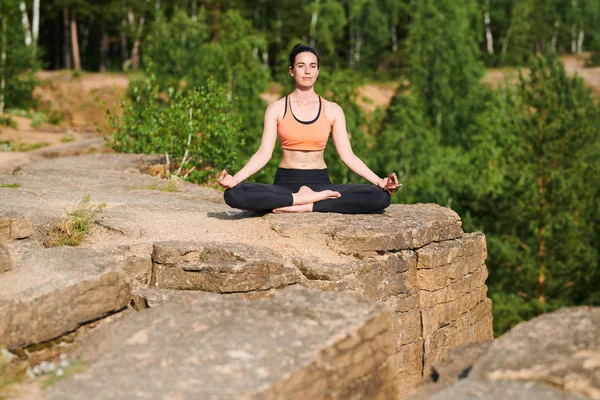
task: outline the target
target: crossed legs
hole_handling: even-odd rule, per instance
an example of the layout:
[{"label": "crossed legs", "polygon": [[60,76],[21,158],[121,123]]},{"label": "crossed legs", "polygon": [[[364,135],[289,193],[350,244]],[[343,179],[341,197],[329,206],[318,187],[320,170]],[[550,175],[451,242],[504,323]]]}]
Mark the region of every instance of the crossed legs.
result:
[{"label": "crossed legs", "polygon": [[343,185],[315,185],[311,188],[307,186],[302,186],[295,192],[283,186],[251,183],[242,183],[231,189],[226,190],[224,197],[227,204],[234,208],[258,211],[268,211],[273,210],[274,213],[293,212],[309,212],[366,213],[380,211],[390,205],[390,195],[385,191],[375,186],[367,185],[355,185],[351,184]]}]

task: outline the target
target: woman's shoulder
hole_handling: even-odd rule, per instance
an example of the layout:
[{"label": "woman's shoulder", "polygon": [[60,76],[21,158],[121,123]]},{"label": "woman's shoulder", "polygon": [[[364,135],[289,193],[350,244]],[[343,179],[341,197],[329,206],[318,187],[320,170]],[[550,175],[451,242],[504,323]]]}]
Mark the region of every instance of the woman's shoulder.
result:
[{"label": "woman's shoulder", "polygon": [[334,116],[340,113],[341,112],[343,112],[341,107],[336,103],[332,101],[330,101],[321,96],[321,98],[323,101],[323,105],[328,116]]},{"label": "woman's shoulder", "polygon": [[286,96],[276,100],[269,103],[266,109],[265,114],[278,114],[282,113],[285,109],[285,104]]}]

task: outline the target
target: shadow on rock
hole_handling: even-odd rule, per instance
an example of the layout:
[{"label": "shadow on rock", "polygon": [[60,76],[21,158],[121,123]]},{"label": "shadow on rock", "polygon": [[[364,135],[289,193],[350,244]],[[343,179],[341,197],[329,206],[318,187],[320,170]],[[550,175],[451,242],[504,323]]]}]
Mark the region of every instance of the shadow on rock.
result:
[{"label": "shadow on rock", "polygon": [[207,217],[211,218],[215,218],[221,220],[235,220],[261,217],[269,213],[267,212],[243,211],[225,211],[223,212],[208,212]]}]

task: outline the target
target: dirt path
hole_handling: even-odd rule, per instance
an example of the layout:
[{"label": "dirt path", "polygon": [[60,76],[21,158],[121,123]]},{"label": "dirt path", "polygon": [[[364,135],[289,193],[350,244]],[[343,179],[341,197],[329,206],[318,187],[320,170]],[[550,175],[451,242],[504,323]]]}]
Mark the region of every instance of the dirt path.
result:
[{"label": "dirt path", "polygon": [[[584,79],[586,86],[590,88],[595,96],[600,96],[600,67],[585,67],[584,65],[587,55],[575,55],[573,56],[565,56],[561,57],[568,75],[573,76],[576,74]],[[496,87],[505,81],[512,82],[517,80],[519,75],[518,69],[514,68],[504,68],[500,69],[489,69],[482,82],[489,83],[492,87]],[[524,68],[522,70],[524,74],[528,74],[528,69]]]}]

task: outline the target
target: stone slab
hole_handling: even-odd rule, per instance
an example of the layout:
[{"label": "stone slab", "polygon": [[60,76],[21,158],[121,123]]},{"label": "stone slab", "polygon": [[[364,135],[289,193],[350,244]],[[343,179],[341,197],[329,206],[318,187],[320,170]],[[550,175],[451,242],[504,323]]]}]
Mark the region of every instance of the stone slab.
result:
[{"label": "stone slab", "polygon": [[94,250],[65,247],[62,248],[34,250],[24,255],[15,265],[12,271],[5,272],[0,279],[0,346],[8,348],[21,347],[50,340],[75,329],[86,322],[94,320],[126,306],[130,299],[129,288],[114,259]]},{"label": "stone slab", "polygon": [[577,396],[540,383],[532,382],[513,382],[491,381],[482,381],[467,379],[460,381],[456,384],[435,394],[427,398],[430,400],[525,400],[583,400],[587,398],[581,396]]},{"label": "stone slab", "polygon": [[419,288],[422,290],[434,291],[442,289],[460,280],[466,275],[470,274],[481,268],[484,264],[488,253],[482,245],[485,246],[485,237],[479,233],[474,234],[467,234],[462,238],[454,240],[431,244],[417,251],[418,257],[417,267],[418,273]]},{"label": "stone slab", "polygon": [[486,299],[487,291],[487,287],[483,285],[473,291],[462,296],[452,301],[445,303],[435,305],[434,307],[421,309],[422,325],[422,333],[423,337],[428,338],[437,330],[442,327],[450,325],[454,321],[458,319]]},{"label": "stone slab", "polygon": [[0,216],[0,241],[5,241],[23,239],[33,235],[34,231],[34,227],[33,223],[29,218],[22,216]]},{"label": "stone slab", "polygon": [[594,399],[600,399],[600,307],[576,307],[574,308],[564,308],[552,313],[546,314],[524,323],[519,324],[494,342],[487,353],[475,365],[471,373],[474,378],[485,380],[535,381],[550,384],[572,393],[587,396]]},{"label": "stone slab", "polygon": [[45,397],[50,400],[89,399],[241,399],[395,399],[396,395],[388,359],[393,351],[389,334],[389,313],[358,295],[320,292],[298,287],[278,292],[272,299],[246,300],[206,293],[196,293],[195,298],[179,297],[157,307],[146,309],[129,318],[108,326],[87,344],[87,367],[84,371],[58,383]]},{"label": "stone slab", "polygon": [[487,256],[487,249],[485,235],[479,231],[475,233],[465,233],[460,239],[429,244],[418,250],[418,262],[417,267],[420,269],[431,269],[459,262],[460,259],[470,257],[477,254],[481,259],[485,260]]},{"label": "stone slab", "polygon": [[461,219],[451,209],[432,204],[419,204],[417,205],[391,205],[383,214],[355,215],[346,215],[324,219],[317,214],[278,215],[274,214],[266,216],[274,230],[285,237],[295,237],[309,235],[315,236],[324,235],[330,247],[337,251],[350,254],[373,251],[393,251],[413,249],[419,248],[434,241],[440,241],[457,238],[463,235]]},{"label": "stone slab", "polygon": [[490,299],[485,299],[455,321],[434,331],[430,337],[425,338],[424,367],[425,369],[444,358],[450,350],[460,345],[475,342],[488,341],[493,339],[492,314],[492,304]]},{"label": "stone slab", "polygon": [[420,288],[419,293],[419,299],[421,307],[426,308],[430,308],[440,304],[447,303],[455,300],[465,294],[472,292],[477,289],[483,287],[488,276],[487,266],[483,265],[476,270],[465,275],[456,281],[440,289],[432,291]]},{"label": "stone slab", "polygon": [[287,263],[282,256],[267,248],[240,244],[227,244],[211,242],[185,242],[169,241],[155,243],[152,256],[153,262],[153,274],[151,285],[159,288],[193,290],[200,290],[221,293],[231,293],[257,291],[283,287],[300,282],[301,274],[295,266]]}]

